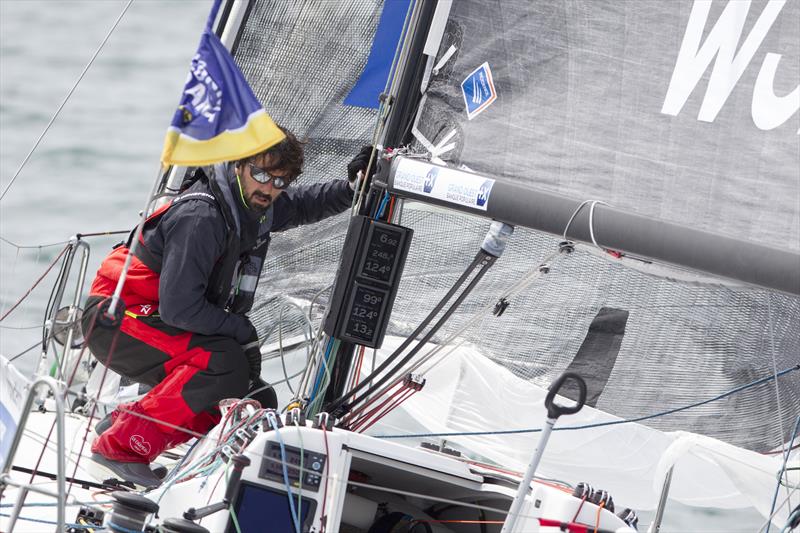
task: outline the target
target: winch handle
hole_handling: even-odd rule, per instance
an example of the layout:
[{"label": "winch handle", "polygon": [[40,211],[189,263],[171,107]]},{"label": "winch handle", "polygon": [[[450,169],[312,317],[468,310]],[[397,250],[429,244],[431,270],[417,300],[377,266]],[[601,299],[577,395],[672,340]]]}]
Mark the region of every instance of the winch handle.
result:
[{"label": "winch handle", "polygon": [[[587,392],[587,387],[583,378],[577,374],[572,372],[565,372],[554,381],[550,386],[545,401],[545,406],[547,409],[549,419],[556,419],[562,415],[574,414],[581,410],[585,403]],[[578,399],[575,405],[569,406],[560,405],[555,402],[555,396],[568,380],[576,381],[578,388]]]}]

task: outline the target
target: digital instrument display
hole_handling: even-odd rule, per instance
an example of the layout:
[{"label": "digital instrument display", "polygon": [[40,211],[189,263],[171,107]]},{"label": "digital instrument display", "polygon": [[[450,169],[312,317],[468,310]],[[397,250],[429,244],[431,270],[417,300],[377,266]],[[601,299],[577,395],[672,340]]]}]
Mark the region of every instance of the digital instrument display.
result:
[{"label": "digital instrument display", "polygon": [[347,307],[349,311],[344,333],[354,339],[359,339],[361,344],[366,344],[374,342],[379,326],[379,321],[383,314],[389,290],[368,286],[355,282],[351,301]]},{"label": "digital instrument display", "polygon": [[366,278],[391,284],[397,271],[400,247],[405,237],[405,233],[396,228],[383,226],[372,225],[368,234],[366,250],[357,275]]},{"label": "digital instrument display", "polygon": [[[250,482],[242,481],[235,499],[234,508],[239,528],[235,526],[232,519],[228,522],[226,533],[231,533],[257,531],[268,531],[283,532],[296,531],[289,502],[289,495],[284,491],[254,484]],[[305,497],[299,498],[295,493],[292,498],[295,510],[299,512],[299,521],[303,532],[309,531],[313,520],[317,501]],[[267,528],[264,523],[270,524]]]},{"label": "digital instrument display", "polygon": [[412,229],[360,216],[352,217],[342,254],[342,259],[323,330],[330,336],[365,346],[379,348],[383,339],[410,245]]},{"label": "digital instrument display", "polygon": [[[282,455],[280,444],[269,440],[265,448],[264,455],[259,472],[259,478],[266,479],[282,483],[286,482],[283,469],[283,454],[285,454],[285,462],[287,469],[288,484],[293,488],[297,488],[303,491],[318,491],[326,460],[326,455],[306,450],[302,451],[296,447],[285,444]],[[301,457],[303,477],[301,486],[300,479]]]}]

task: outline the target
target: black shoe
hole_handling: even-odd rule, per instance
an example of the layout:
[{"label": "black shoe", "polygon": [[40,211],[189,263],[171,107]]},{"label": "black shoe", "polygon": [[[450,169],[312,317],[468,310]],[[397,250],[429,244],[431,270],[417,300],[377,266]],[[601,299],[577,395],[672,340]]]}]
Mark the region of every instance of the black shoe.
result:
[{"label": "black shoe", "polygon": [[152,489],[157,487],[161,484],[161,480],[151,469],[150,465],[145,463],[137,463],[114,461],[96,453],[92,453],[91,459],[99,468],[102,472],[102,476],[109,475],[103,480],[110,479],[117,479],[122,481],[131,483],[138,487],[145,489]]},{"label": "black shoe", "polygon": [[113,423],[112,413],[110,411],[106,416],[96,423],[94,430],[98,436],[110,428]]},{"label": "black shoe", "polygon": [[[98,436],[99,436],[110,428],[113,423],[112,415],[109,413],[95,425],[94,430]],[[164,479],[169,471],[166,466],[156,463],[151,463],[150,467],[155,476],[160,479]]]},{"label": "black shoe", "polygon": [[150,464],[150,468],[155,476],[162,480],[167,476],[168,470],[166,466],[159,464],[154,462]]}]

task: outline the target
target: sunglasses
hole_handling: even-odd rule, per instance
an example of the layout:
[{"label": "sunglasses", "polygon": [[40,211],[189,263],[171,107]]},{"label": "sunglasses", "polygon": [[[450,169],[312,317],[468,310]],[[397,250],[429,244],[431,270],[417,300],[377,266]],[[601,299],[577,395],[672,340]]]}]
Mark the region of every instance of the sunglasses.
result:
[{"label": "sunglasses", "polygon": [[272,183],[273,188],[278,189],[284,189],[288,187],[291,182],[287,177],[275,176],[271,174],[266,170],[259,167],[249,162],[249,166],[251,170],[251,175],[253,179],[262,184]]}]

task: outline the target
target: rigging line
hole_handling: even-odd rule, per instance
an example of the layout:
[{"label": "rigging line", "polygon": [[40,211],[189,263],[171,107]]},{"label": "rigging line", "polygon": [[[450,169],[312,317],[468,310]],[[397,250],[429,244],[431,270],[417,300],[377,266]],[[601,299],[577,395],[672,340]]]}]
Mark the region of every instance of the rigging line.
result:
[{"label": "rigging line", "polygon": [[[403,373],[412,373],[432,359],[442,350],[447,349],[439,358],[431,363],[428,368],[421,371],[422,376],[426,374],[463,344],[467,340],[462,338],[457,344],[451,346],[451,342],[457,338],[481,319],[493,311],[495,304],[493,303],[475,313],[465,324],[439,344],[435,346],[428,352],[422,356]],[[554,260],[565,256],[560,249],[548,256],[532,271],[515,283],[503,294],[502,298],[509,299],[514,297],[541,277],[545,272],[542,267],[550,267]],[[384,394],[401,379],[399,378],[377,393],[376,396]]]},{"label": "rigging line", "polygon": [[38,347],[41,345],[41,341],[37,341],[34,345],[17,354],[9,359],[9,363],[14,361],[33,350],[33,349]]},{"label": "rigging line", "polygon": [[[776,503],[782,482],[781,479],[785,474],[786,482],[786,492],[787,490],[786,502],[791,508],[791,503],[790,498],[792,494],[797,488],[796,486],[794,490],[790,490],[787,470],[786,466],[789,458],[789,451],[792,447],[800,429],[800,416],[798,416],[791,439],[784,453],[784,459],[781,470],[777,478],[777,483],[771,504],[770,517],[774,516]],[[771,524],[771,520],[767,521],[766,533],[769,533]]]},{"label": "rigging line", "polygon": [[[777,375],[777,366],[774,342],[774,336],[772,314],[771,299],[770,295],[767,295],[767,319],[769,331],[769,345],[774,375]],[[781,407],[780,387],[776,378],[774,382],[775,387],[776,403],[777,411],[776,415],[778,419],[780,435],[780,441],[784,439],[785,432],[783,422],[783,411]],[[784,450],[784,469],[797,431],[797,425],[795,431],[792,437],[792,442]],[[780,479],[776,488],[776,494],[773,500],[773,507],[781,484]],[[786,478],[787,490],[787,499],[790,492],[788,486],[788,473]],[[797,422],[800,423],[800,417]],[[788,503],[791,507],[791,502]],[[769,526],[767,532],[769,531]]]},{"label": "rigging line", "polygon": [[[91,530],[100,531],[104,531],[108,529],[102,526],[96,526],[68,523],[64,524],[69,530],[82,531],[87,531]],[[17,519],[31,522],[58,526],[58,522],[34,518],[18,516]],[[10,517],[10,515],[5,513],[0,513],[0,516],[6,517]]]},{"label": "rigging line", "polygon": [[67,244],[71,241],[62,241],[54,243],[38,245],[19,245],[1,236],[0,237],[0,241],[4,242],[17,249],[17,250],[24,249],[38,249],[58,246]]},{"label": "rigging line", "polygon": [[[420,498],[449,503],[459,506],[480,508],[483,506],[478,506],[465,502],[454,500],[449,500],[432,497],[422,493],[402,492],[402,494],[420,497]],[[330,481],[341,484],[348,484],[349,481],[329,475],[324,475],[326,482]],[[266,461],[268,461],[285,466],[285,463],[278,459],[262,454],[258,456]],[[375,485],[365,484],[359,484],[364,487],[371,488],[381,491],[385,491],[401,493],[396,491]],[[265,413],[264,414],[267,420],[274,425],[274,417],[278,415]],[[212,450],[211,454],[216,453],[224,447],[220,446]],[[496,512],[505,513],[505,510],[497,509]],[[202,461],[203,457],[197,459],[198,463]],[[138,412],[133,414],[139,415]]]},{"label": "rigging line", "polygon": [[318,368],[311,393],[310,403],[313,403],[321,386],[324,373],[327,373],[330,377],[330,371],[328,367],[328,362],[334,341],[334,337],[329,337],[324,354],[320,360],[320,365]]},{"label": "rigging line", "polygon": [[[11,278],[13,279],[15,275],[17,270],[17,266],[19,262],[21,250],[17,247],[15,256],[13,261],[11,265]],[[2,298],[3,294],[0,294],[0,313],[4,312],[6,305],[5,298]],[[37,254],[38,257],[38,251]]]},{"label": "rigging line", "polygon": [[293,494],[289,481],[286,457],[286,452],[284,442],[280,433],[276,415],[273,413],[267,415],[267,419],[274,430],[279,443],[281,458],[283,478],[284,483],[288,497],[291,515],[297,533],[300,533],[300,518],[295,508]]},{"label": "rigging line", "polygon": [[328,358],[322,361],[325,372],[313,397],[309,402],[309,414],[315,414],[322,407],[327,390],[335,376],[331,372],[339,352],[340,342],[338,339],[334,339],[331,352]]},{"label": "rigging line", "polygon": [[[576,426],[561,426],[553,428],[553,431],[565,431],[589,429],[623,424],[634,423],[669,415],[704,405],[725,398],[753,387],[767,383],[776,378],[773,374],[740,386],[708,399],[648,415],[626,419],[594,423]],[[540,433],[543,428],[529,428],[525,429],[490,431],[458,432],[414,434],[380,435],[375,435],[376,438],[384,438],[388,439],[403,438],[470,436],[516,434],[527,433]],[[800,370],[800,364],[781,370],[776,377],[781,377],[789,373]]]},{"label": "rigging line", "polygon": [[41,328],[41,324],[35,324],[37,325],[23,326],[12,326],[0,325],[0,329],[17,330],[30,330],[37,329]]},{"label": "rigging line", "polygon": [[398,43],[395,49],[393,58],[385,84],[383,94],[387,96],[381,99],[376,115],[375,127],[373,131],[372,144],[373,148],[358,191],[354,198],[352,208],[352,215],[357,214],[364,200],[369,173],[373,165],[377,164],[375,148],[386,124],[386,119],[391,109],[390,95],[394,92],[399,82],[396,70],[399,61],[407,38],[413,12],[416,2],[409,2],[400,36]]},{"label": "rigging line", "polygon": [[[399,362],[394,364],[385,375],[376,380],[375,384],[350,401],[349,406],[355,405],[364,400],[382,386],[417,354],[433,336],[447,321],[469,295],[498,258],[481,250],[476,256],[480,261],[476,268],[475,275],[443,314],[421,339],[417,343]],[[385,362],[393,362],[388,358]],[[399,354],[399,349],[394,352]]]},{"label": "rigging line", "polygon": [[[1,236],[0,237],[0,241],[4,242],[18,250],[23,249],[39,249],[69,244],[72,240],[61,241],[53,243],[34,245],[21,245]],[[124,234],[129,234],[131,230],[115,230],[111,231],[107,231],[86,233],[78,233],[74,236],[78,239],[89,237],[97,237],[110,236]]]},{"label": "rigging line", "polygon": [[31,149],[5,188],[0,196],[1,202],[38,146],[72,95],[116,28],[134,0],[129,0],[124,8],[87,64],[60,105]]},{"label": "rigging line", "polygon": [[[309,317],[307,317],[305,311],[296,303],[286,299],[281,307],[278,323],[273,329],[277,328],[278,336],[278,356],[280,357],[283,373],[285,379],[271,384],[274,385],[281,383],[286,382],[291,393],[295,398],[296,394],[288,380],[305,373],[305,368],[311,363],[312,351],[310,344],[313,343],[315,333],[314,326]],[[308,338],[304,341],[306,350],[306,362],[302,370],[290,376],[288,374],[286,366],[283,342],[282,338],[283,316],[286,306],[291,306],[297,309],[304,321],[304,325],[308,327]],[[304,338],[306,333],[304,328],[303,332]],[[262,356],[262,361],[270,358],[264,359]]]},{"label": "rigging line", "polygon": [[372,381],[392,363],[406,348],[412,344],[417,337],[439,313],[477,267],[484,257],[485,253],[479,251],[469,266],[463,272],[446,294],[436,305],[432,311],[428,314],[414,331],[376,368],[360,383],[332,403],[327,410],[332,411],[345,403],[348,399],[353,397],[357,392],[368,386],[372,389]]},{"label": "rigging line", "polygon": [[395,387],[396,384],[389,386],[384,390],[382,390],[380,395],[376,395],[370,398],[359,406],[351,411],[348,415],[341,420],[343,427],[347,427],[350,431],[356,431],[364,421],[369,419],[383,407],[404,390],[402,386],[393,392],[392,394],[376,407],[370,408],[375,402],[379,401],[379,397],[389,393],[387,392]]},{"label": "rigging line", "polygon": [[578,206],[569,219],[562,236],[564,241],[568,241],[567,233],[574,220],[583,208],[588,204],[590,205],[589,218],[589,230],[592,243],[598,248],[603,249],[596,241],[594,233],[594,214],[595,206],[599,204],[601,205],[610,206],[606,202],[595,200],[585,200]]},{"label": "rigging line", "polygon": [[[508,511],[501,509],[494,509],[465,502],[454,500],[450,500],[433,497],[425,494],[402,491],[400,492],[375,485],[351,482],[346,480],[335,478],[337,477],[325,474],[326,482],[330,481],[335,483],[348,484],[370,488],[381,491],[395,492],[395,493],[419,497],[424,499],[468,507],[483,508],[505,514]],[[275,458],[262,454],[257,454],[260,458],[277,464],[281,464],[285,466],[285,462]],[[274,428],[276,414],[272,413],[265,413],[266,418]],[[177,429],[197,435],[201,439],[207,438],[207,435],[201,435],[181,427],[173,426]],[[161,423],[167,424],[153,418],[144,416],[140,413],[130,413],[132,414]],[[222,449],[222,445],[211,452],[214,453]],[[69,391],[70,394],[78,394],[72,391]],[[198,461],[203,460],[202,456]]]},{"label": "rigging line", "polygon": [[[322,328],[319,328],[314,332],[312,315],[315,302],[321,295],[324,292],[329,289],[332,285],[330,285],[320,290],[312,297],[307,314],[307,319],[312,335],[311,334],[312,344],[308,353],[309,360],[316,359],[323,334]],[[306,364],[302,377],[298,385],[298,392],[307,390],[310,385],[310,380],[313,373],[311,368],[312,364]],[[292,398],[292,402],[299,400],[299,393]]]},{"label": "rigging line", "polygon": [[403,403],[409,398],[418,392],[418,390],[413,388],[408,388],[401,393],[393,402],[376,415],[370,420],[366,422],[360,422],[358,432],[360,433],[364,433],[371,427],[380,420]]},{"label": "rigging line", "polygon": [[385,192],[383,198],[380,203],[374,217],[374,220],[378,220],[380,219],[383,212],[390,196],[388,192]]},{"label": "rigging line", "polygon": [[[771,523],[783,507],[787,505],[788,501],[788,497],[784,498],[780,505],[778,505],[774,512],[772,512],[763,525],[758,529],[758,533],[760,533],[766,529]],[[800,487],[795,487],[791,492],[790,496],[799,490],[800,490]],[[780,532],[783,533],[788,530],[784,529]],[[794,512],[790,512],[790,518],[793,513]]]},{"label": "rigging line", "polygon": [[279,349],[281,364],[286,383],[292,395],[294,396],[295,392],[290,382],[290,380],[286,366],[285,361],[283,350],[282,336],[283,320],[283,316],[285,308],[285,305],[282,305],[280,309],[278,322],[277,326],[278,336]]},{"label": "rigging line", "polygon": [[[85,352],[89,344],[89,340],[97,325],[98,313],[102,311],[98,309],[92,318],[86,336],[86,341],[77,358],[75,365],[67,383],[67,390],[71,387],[78,368]],[[98,403],[93,403],[88,420],[79,452],[75,462],[75,467],[73,473],[73,477],[76,475],[89,433],[91,424],[94,419]],[[111,342],[108,359],[105,363],[110,364],[113,354],[116,349],[118,340],[121,332],[121,324],[116,330]],[[109,367],[104,364],[104,370],[102,374],[98,390],[98,395],[102,393]],[[71,480],[66,496],[70,495],[73,484]],[[41,459],[41,454],[36,466],[37,470]],[[50,433],[48,436],[48,442],[52,431],[52,425]]]},{"label": "rigging line", "polygon": [[[56,304],[63,298],[64,290],[68,281],[71,265],[77,250],[77,241],[69,243],[69,253],[65,256],[55,280],[51,289],[45,309],[45,320],[42,325],[42,339],[41,339],[43,359],[45,358],[54,335],[56,324],[57,309],[54,309]],[[62,366],[62,362],[58,356],[58,350],[54,347],[54,355],[58,370],[58,379],[63,379]]]},{"label": "rigging line", "polygon": [[[407,496],[415,497],[420,499],[450,504],[460,507],[466,507],[495,512],[503,516],[508,515],[508,509],[504,509],[475,504],[467,502],[438,497],[430,495],[395,489],[367,483],[358,482],[351,480],[341,481],[354,487],[369,488],[381,492],[385,492]],[[518,518],[533,518],[538,519],[538,517],[531,515],[526,515],[519,513]]]},{"label": "rigging line", "polygon": [[61,251],[45,271],[16,303],[0,317],[0,323],[23,302],[47,275],[70,247],[70,243],[61,250]]}]

